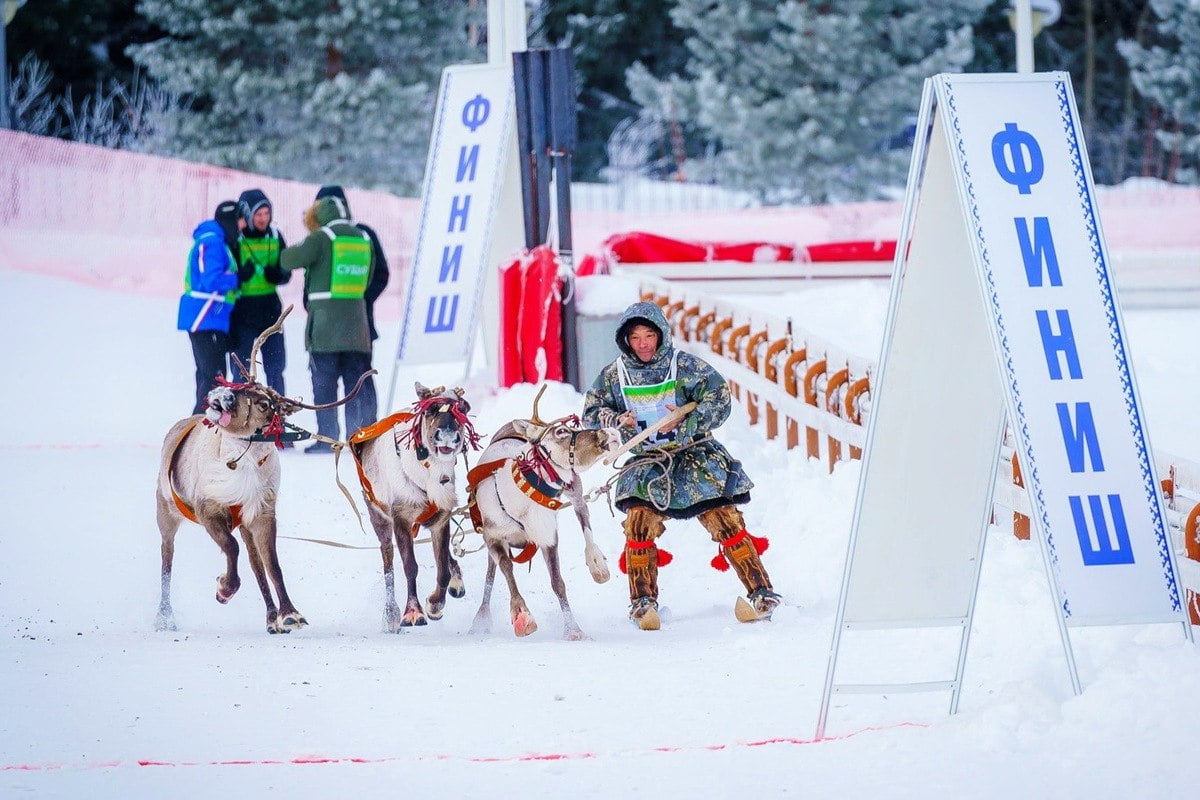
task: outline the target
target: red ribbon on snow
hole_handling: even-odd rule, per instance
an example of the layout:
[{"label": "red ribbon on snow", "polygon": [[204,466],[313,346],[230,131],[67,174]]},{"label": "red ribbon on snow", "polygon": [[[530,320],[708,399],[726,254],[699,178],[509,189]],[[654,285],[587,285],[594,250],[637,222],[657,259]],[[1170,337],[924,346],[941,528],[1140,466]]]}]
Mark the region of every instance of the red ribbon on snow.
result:
[{"label": "red ribbon on snow", "polygon": [[713,568],[722,572],[727,571],[730,567],[724,551],[739,544],[747,538],[751,540],[757,553],[761,555],[769,546],[769,540],[764,537],[755,537],[743,529],[729,539],[719,544],[717,556],[712,559],[710,563]]},{"label": "red ribbon on snow", "polygon": [[[626,546],[626,550],[644,550],[655,546],[654,540],[646,541],[641,541],[627,540]],[[662,567],[668,565],[673,559],[673,555],[669,552],[659,548],[657,555],[657,566]],[[622,551],[618,561],[618,567],[622,573],[627,573],[626,551]]]}]

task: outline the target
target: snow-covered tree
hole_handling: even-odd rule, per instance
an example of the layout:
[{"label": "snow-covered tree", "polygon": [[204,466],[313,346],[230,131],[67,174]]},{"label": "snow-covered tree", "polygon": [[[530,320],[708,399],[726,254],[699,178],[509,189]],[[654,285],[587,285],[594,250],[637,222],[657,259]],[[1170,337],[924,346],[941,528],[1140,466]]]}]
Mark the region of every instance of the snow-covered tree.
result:
[{"label": "snow-covered tree", "polygon": [[817,203],[873,198],[886,186],[903,186],[910,148],[893,146],[917,113],[923,80],[936,73],[959,71],[972,57],[972,26],[992,0],[947,0],[938,4],[914,0],[841,0],[837,3],[763,0],[678,0],[672,19],[687,32],[691,57],[684,75],[658,77],[636,64],[628,75],[632,95],[647,116],[656,117],[688,137],[703,137],[704,146],[677,146],[677,153],[707,153],[689,158],[683,170],[688,180],[713,180],[758,194],[764,201]]},{"label": "snow-covered tree", "polygon": [[168,112],[159,127],[168,151],[185,158],[304,181],[341,183],[411,193],[418,189],[424,168],[433,106],[441,70],[449,64],[471,60],[466,38],[466,4],[458,0],[333,0],[305,4],[290,0],[257,0],[251,3],[203,0],[139,0],[138,11],[166,33],[165,38],[129,48],[131,56],[168,90],[189,102],[187,108]]},{"label": "snow-covered tree", "polygon": [[1187,183],[1200,183],[1200,85],[1196,82],[1200,71],[1200,2],[1196,0],[1151,0],[1151,6],[1157,18],[1158,43],[1143,47],[1133,40],[1123,41],[1119,47],[1129,64],[1134,84],[1140,94],[1160,106],[1169,121],[1168,126],[1156,133],[1167,151],[1178,154],[1179,165],[1173,176],[1176,181]]}]

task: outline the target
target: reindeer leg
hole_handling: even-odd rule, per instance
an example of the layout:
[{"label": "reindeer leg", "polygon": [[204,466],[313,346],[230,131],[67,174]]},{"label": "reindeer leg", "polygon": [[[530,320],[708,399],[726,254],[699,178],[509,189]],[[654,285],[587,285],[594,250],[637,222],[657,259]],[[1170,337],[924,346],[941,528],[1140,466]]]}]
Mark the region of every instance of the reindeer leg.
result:
[{"label": "reindeer leg", "polygon": [[514,631],[517,636],[522,637],[530,634],[537,630],[537,624],[516,584],[513,571],[513,563],[507,545],[502,542],[491,546],[492,557],[497,560],[497,564],[507,581],[510,593],[510,613]]},{"label": "reindeer leg", "polygon": [[265,571],[262,555],[256,543],[254,533],[244,524],[240,529],[243,542],[246,548],[251,568],[263,597],[266,610],[267,632],[272,633],[277,633],[276,624],[278,612]]},{"label": "reindeer leg", "polygon": [[307,620],[294,606],[287,592],[277,552],[277,523],[273,510],[255,521],[255,529],[256,544],[263,557],[263,562],[279,600],[279,613],[275,623],[275,632],[288,632],[308,625]]},{"label": "reindeer leg", "polygon": [[453,555],[448,553],[448,559],[450,574],[450,578],[448,584],[448,592],[452,598],[463,598],[466,594],[465,585],[462,574],[461,567]]},{"label": "reindeer leg", "polygon": [[490,607],[491,596],[496,572],[496,560],[489,554],[484,587],[482,593],[481,604],[473,620],[469,633],[473,634],[486,634],[491,632],[492,622]]},{"label": "reindeer leg", "polygon": [[447,588],[451,578],[450,557],[449,515],[443,512],[434,521],[430,528],[436,567],[436,584],[434,590],[427,599],[426,613],[429,619],[440,620],[444,611]]},{"label": "reindeer leg", "polygon": [[388,632],[397,634],[400,630],[402,614],[395,598],[394,559],[392,521],[365,496],[370,519],[380,545],[385,593],[384,617]]},{"label": "reindeer leg", "polygon": [[407,586],[407,600],[400,623],[401,627],[422,626],[428,623],[417,596],[416,581],[418,570],[411,532],[415,523],[415,519],[406,519],[404,509],[397,505],[393,507],[393,521],[397,549],[399,550],[405,574]]},{"label": "reindeer leg", "polygon": [[218,586],[215,599],[222,604],[226,604],[240,588],[240,579],[237,572],[237,561],[239,553],[239,547],[236,540],[232,535],[232,520],[228,509],[206,501],[197,512],[197,516],[211,537],[226,556],[226,573],[217,577]]},{"label": "reindeer leg", "polygon": [[564,639],[571,641],[577,641],[587,638],[579,626],[568,603],[564,581],[562,577],[558,553],[558,545],[544,547],[543,552],[550,578],[552,588],[559,600],[564,619]]},{"label": "reindeer leg", "polygon": [[181,522],[179,515],[174,513],[173,504],[169,503],[158,493],[156,514],[161,536],[161,596],[154,629],[162,631],[177,631],[170,600],[170,589],[174,550],[174,539]]},{"label": "reindeer leg", "polygon": [[603,583],[610,579],[610,574],[605,556],[599,547],[594,543],[590,522],[590,513],[583,496],[581,476],[577,472],[572,480],[564,488],[571,501],[571,505],[577,517],[585,542],[584,557],[590,573],[596,583]]}]

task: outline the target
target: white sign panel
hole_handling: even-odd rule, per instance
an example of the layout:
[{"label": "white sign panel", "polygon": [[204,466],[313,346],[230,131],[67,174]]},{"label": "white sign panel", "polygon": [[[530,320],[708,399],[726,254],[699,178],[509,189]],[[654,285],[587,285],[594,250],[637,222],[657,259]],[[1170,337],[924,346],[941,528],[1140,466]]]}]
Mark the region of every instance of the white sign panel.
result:
[{"label": "white sign panel", "polygon": [[945,124],[963,209],[969,221],[974,258],[1027,486],[1059,590],[1062,613],[1069,625],[1180,620],[1181,605],[1162,505],[1121,320],[1069,78],[1063,73],[1047,73],[1000,81],[984,76],[939,76],[936,80],[938,108]]},{"label": "white sign panel", "polygon": [[443,73],[425,176],[420,223],[409,281],[397,361],[413,364],[469,360],[481,296],[488,266],[487,260],[498,195],[510,155],[514,89],[508,66],[469,65],[448,67]]}]

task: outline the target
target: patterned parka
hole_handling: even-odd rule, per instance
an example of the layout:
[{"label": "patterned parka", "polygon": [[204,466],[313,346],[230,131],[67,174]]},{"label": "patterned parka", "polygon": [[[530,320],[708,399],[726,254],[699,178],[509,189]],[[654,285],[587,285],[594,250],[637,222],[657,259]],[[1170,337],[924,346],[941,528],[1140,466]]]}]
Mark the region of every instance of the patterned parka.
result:
[{"label": "patterned parka", "polygon": [[[635,465],[622,473],[615,487],[615,504],[623,511],[636,504],[648,504],[670,518],[690,518],[716,507],[747,502],[753,485],[740,464],[711,434],[730,415],[731,399],[728,383],[715,369],[698,357],[680,350],[676,368],[675,406],[695,401],[698,406],[678,424],[676,442],[659,448],[635,446],[628,464]],[[638,301],[625,311],[617,326],[616,341],[631,385],[646,386],[667,381],[675,351],[666,317],[656,303]],[[604,368],[585,397],[583,423],[587,428],[618,427],[616,418],[627,410],[621,387],[617,360]],[[650,361],[643,364],[625,340],[629,328],[636,324],[645,324],[659,330],[659,347]],[[619,427],[624,442],[638,434],[635,428]]]}]

